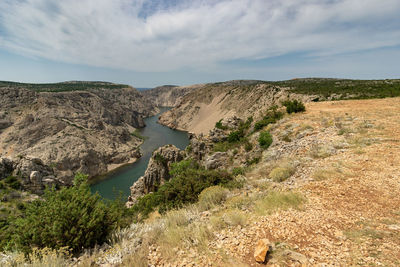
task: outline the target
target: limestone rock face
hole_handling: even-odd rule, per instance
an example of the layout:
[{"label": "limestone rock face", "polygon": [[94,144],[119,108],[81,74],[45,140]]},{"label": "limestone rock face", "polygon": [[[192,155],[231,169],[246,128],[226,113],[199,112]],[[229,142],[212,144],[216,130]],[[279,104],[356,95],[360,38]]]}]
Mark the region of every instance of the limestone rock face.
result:
[{"label": "limestone rock face", "polygon": [[202,161],[209,150],[209,145],[206,139],[201,135],[198,136],[193,134],[190,134],[189,137],[190,141],[191,153],[194,159],[199,160],[197,161]]},{"label": "limestone rock face", "polygon": [[254,257],[257,262],[261,263],[265,262],[266,256],[269,250],[269,247],[270,243],[268,239],[262,239],[257,242],[254,253]]},{"label": "limestone rock face", "polygon": [[154,151],[144,175],[135,182],[131,188],[131,193],[128,199],[127,206],[129,207],[135,204],[138,198],[139,197],[145,194],[156,191],[160,185],[161,185],[170,178],[169,173],[170,167],[172,163],[180,161],[184,159],[185,153],[173,145],[167,145],[162,147],[161,147]]},{"label": "limestone rock face", "polygon": [[[160,116],[159,121],[162,124],[175,129],[183,130],[199,134],[201,133],[206,134],[212,129],[219,120],[235,116],[245,119],[249,116],[254,116],[254,120],[261,116],[269,106],[280,105],[281,101],[291,98],[299,99],[305,102],[311,101],[312,97],[304,95],[298,95],[293,93],[287,88],[277,86],[271,83],[260,81],[251,81],[241,80],[239,81],[232,81],[202,85],[194,91],[190,92],[183,97],[179,105],[164,113]],[[235,124],[234,120],[226,123]]]},{"label": "limestone rock face", "polygon": [[206,169],[216,169],[225,165],[226,165],[228,158],[228,154],[225,152],[217,152],[213,154],[207,156],[205,160],[205,164]]},{"label": "limestone rock face", "polygon": [[143,118],[157,113],[158,109],[148,100],[135,89],[129,86],[113,89],[97,87],[90,88],[90,82],[83,91],[43,92],[33,91],[23,85],[12,87],[0,87],[0,157],[5,157],[15,160],[20,157],[39,158],[47,165],[54,166],[54,175],[60,178],[67,184],[71,184],[73,176],[78,171],[87,174],[91,177],[107,172],[109,164],[118,164],[125,163],[140,156],[138,148],[142,141],[130,134],[137,128],[145,126]]},{"label": "limestone rock face", "polygon": [[24,189],[36,194],[42,194],[46,186],[58,186],[63,184],[62,182],[55,178],[54,172],[52,168],[44,164],[40,159],[36,158],[27,158],[19,158],[14,161],[6,158],[0,158],[0,179],[7,177],[11,175],[18,177],[21,182]]},{"label": "limestone rock face", "polygon": [[186,86],[181,86],[165,85],[161,86],[148,90],[142,91],[142,94],[147,98],[154,103],[155,106],[162,107],[174,107],[180,104],[181,101],[184,96],[194,90],[198,87],[198,85]]}]

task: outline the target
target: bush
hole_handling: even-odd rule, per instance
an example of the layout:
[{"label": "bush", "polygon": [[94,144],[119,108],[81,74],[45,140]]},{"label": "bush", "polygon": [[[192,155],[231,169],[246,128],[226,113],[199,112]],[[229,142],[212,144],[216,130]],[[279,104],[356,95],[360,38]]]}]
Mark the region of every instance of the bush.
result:
[{"label": "bush", "polygon": [[232,173],[234,176],[243,175],[245,174],[245,170],[241,167],[235,167],[234,169],[233,167]]},{"label": "bush", "polygon": [[248,166],[259,163],[260,159],[260,157],[254,157],[254,158],[246,160],[246,165]]},{"label": "bush", "polygon": [[265,132],[261,132],[259,137],[258,140],[260,147],[264,148],[262,149],[267,149],[272,143],[273,142],[272,135],[267,131],[263,131]]},{"label": "bush", "polygon": [[254,126],[254,131],[258,131],[262,129],[264,127],[270,124],[275,123],[283,117],[283,113],[277,110],[278,107],[276,106],[272,106],[267,112],[267,113],[263,118],[262,120],[256,122]]},{"label": "bush", "polygon": [[42,248],[46,247],[58,250],[63,247],[69,247],[75,253],[80,252],[85,248],[95,247],[93,246],[105,242],[110,232],[118,226],[123,213],[124,207],[117,203],[107,204],[103,202],[98,194],[92,194],[89,186],[87,182],[87,176],[82,174],[76,174],[73,187],[67,188],[63,188],[58,191],[51,189],[46,189],[42,200],[35,200],[34,202],[26,204],[26,210],[24,216],[15,220],[15,233],[13,241],[18,249],[28,252],[34,247]]},{"label": "bush", "polygon": [[236,130],[238,131],[233,131],[229,134],[227,139],[229,143],[233,143],[238,142],[240,141],[243,136],[244,138],[244,132],[241,130]]},{"label": "bush", "polygon": [[217,185],[218,186],[212,186],[205,189],[200,193],[199,198],[199,205],[202,209],[206,210],[209,209],[218,204],[220,204],[225,201],[228,193],[227,189]]},{"label": "bush", "polygon": [[282,105],[286,107],[286,110],[288,114],[294,113],[303,112],[305,111],[305,107],[303,103],[300,101],[296,100],[290,101],[291,100],[287,100],[283,102]]},{"label": "bush", "polygon": [[213,151],[216,152],[225,152],[237,146],[235,145],[237,144],[227,142],[227,141],[223,142],[219,142],[214,144],[213,147]]},{"label": "bush", "polygon": [[6,183],[12,188],[16,190],[21,189],[22,186],[19,180],[14,176],[10,176],[5,179],[5,183]]},{"label": "bush", "polygon": [[216,128],[220,129],[225,130],[229,128],[227,126],[223,126],[221,120],[222,122],[222,119],[220,120],[215,124],[215,128]]},{"label": "bush", "polygon": [[155,161],[159,162],[160,164],[165,165],[167,164],[167,160],[159,153],[156,153],[154,156]]},{"label": "bush", "polygon": [[171,179],[159,187],[158,191],[146,195],[138,199],[138,201],[132,208],[137,215],[140,214],[145,217],[157,207],[159,212],[163,213],[168,210],[182,207],[184,204],[196,202],[200,193],[206,188],[212,186],[219,185],[230,188],[240,186],[228,172],[219,170],[206,170],[193,160],[189,159],[172,164],[170,173]]},{"label": "bush", "polygon": [[249,152],[250,151],[253,149],[253,145],[249,142],[246,142],[245,145],[244,149],[245,147],[245,151]]}]

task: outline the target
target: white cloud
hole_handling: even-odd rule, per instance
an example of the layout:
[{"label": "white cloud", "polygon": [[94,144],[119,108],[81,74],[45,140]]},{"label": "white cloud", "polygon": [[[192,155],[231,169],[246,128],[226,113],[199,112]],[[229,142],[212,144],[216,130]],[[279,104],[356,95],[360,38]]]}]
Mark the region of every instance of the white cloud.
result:
[{"label": "white cloud", "polygon": [[141,16],[142,8],[150,3],[144,0],[1,0],[0,5],[0,46],[24,55],[50,59],[58,61],[138,71],[167,71],[189,67],[205,70],[225,61],[236,59],[257,59],[299,52],[306,52],[313,56],[330,55],[400,45],[400,1],[396,0],[244,0],[206,1],[186,1],[166,9],[161,4],[145,17]]}]

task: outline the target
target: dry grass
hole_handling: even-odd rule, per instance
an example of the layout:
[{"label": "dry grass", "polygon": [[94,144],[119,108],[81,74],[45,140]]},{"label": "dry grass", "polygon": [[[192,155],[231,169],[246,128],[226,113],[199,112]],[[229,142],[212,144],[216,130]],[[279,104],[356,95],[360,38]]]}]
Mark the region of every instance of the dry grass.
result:
[{"label": "dry grass", "polygon": [[233,209],[225,212],[222,216],[225,223],[230,226],[235,226],[239,225],[243,226],[246,224],[248,216],[242,211],[237,209]]},{"label": "dry grass", "polygon": [[69,257],[71,252],[66,248],[62,248],[58,250],[47,248],[41,249],[33,248],[32,252],[26,256],[22,253],[11,253],[7,255],[1,255],[0,262],[0,266],[13,266],[18,267],[22,266],[33,267],[58,267],[69,266],[71,263]]},{"label": "dry grass", "polygon": [[287,165],[282,165],[278,167],[276,167],[270,172],[269,177],[271,179],[275,182],[283,182],[295,173],[295,168],[294,166],[290,164],[285,164]]},{"label": "dry grass", "polygon": [[291,208],[295,208],[296,209],[300,208],[305,201],[305,198],[301,195],[297,193],[289,192],[270,192],[264,197],[260,199],[255,202],[255,210],[257,214],[262,215],[266,215],[271,214],[279,209],[284,210]]},{"label": "dry grass", "polygon": [[207,188],[202,191],[199,196],[198,206],[203,210],[207,210],[215,206],[215,205],[219,205],[225,201],[229,191],[227,189],[220,186],[214,186]]},{"label": "dry grass", "polygon": [[309,150],[309,154],[312,158],[317,159],[326,158],[334,154],[334,149],[332,146],[328,145],[313,145]]},{"label": "dry grass", "polygon": [[326,180],[332,177],[334,177],[338,175],[337,171],[331,168],[329,169],[318,169],[314,172],[312,176],[314,180],[319,181]]}]

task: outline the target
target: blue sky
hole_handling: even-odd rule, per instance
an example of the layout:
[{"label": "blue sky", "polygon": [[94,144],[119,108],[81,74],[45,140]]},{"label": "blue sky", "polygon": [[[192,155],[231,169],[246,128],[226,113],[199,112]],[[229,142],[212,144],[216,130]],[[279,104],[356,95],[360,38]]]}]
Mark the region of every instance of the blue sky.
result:
[{"label": "blue sky", "polygon": [[0,80],[9,80],[25,82],[53,82],[69,80],[100,80],[130,84],[136,87],[152,87],[164,84],[188,84],[240,79],[280,80],[298,77],[328,77],[368,79],[400,78],[400,0],[206,0],[62,0],[0,0]]}]

